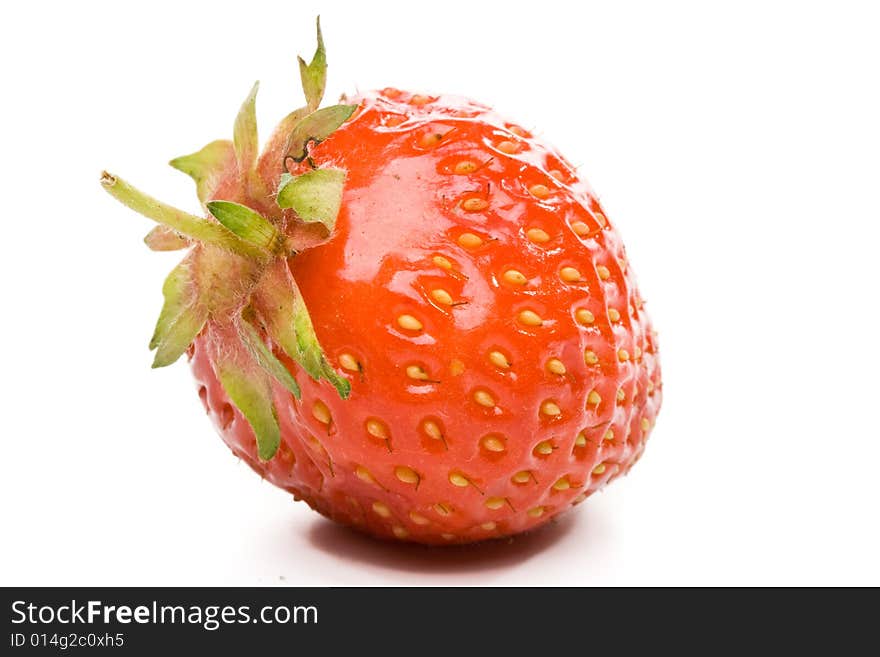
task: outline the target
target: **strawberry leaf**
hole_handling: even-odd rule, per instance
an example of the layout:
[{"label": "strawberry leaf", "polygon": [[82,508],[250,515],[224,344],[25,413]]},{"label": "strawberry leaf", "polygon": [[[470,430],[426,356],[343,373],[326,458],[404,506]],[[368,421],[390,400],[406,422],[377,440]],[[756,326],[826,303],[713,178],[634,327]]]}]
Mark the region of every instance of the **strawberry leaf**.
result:
[{"label": "strawberry leaf", "polygon": [[284,238],[272,224],[258,213],[246,206],[232,202],[219,200],[207,202],[207,208],[216,219],[226,228],[244,241],[252,245],[271,253],[278,251],[283,244]]},{"label": "strawberry leaf", "polygon": [[215,191],[221,175],[228,166],[235,154],[233,143],[227,140],[218,140],[210,143],[199,151],[194,153],[173,159],[169,164],[176,169],[188,175],[195,181],[198,198],[203,203],[212,196]]},{"label": "strawberry leaf", "polygon": [[156,353],[153,364],[154,368],[163,367],[174,363],[185,351],[205,325],[208,315],[207,309],[198,302],[196,287],[193,282],[192,257],[188,255],[167,277],[163,286],[164,304],[150,342],[150,350],[155,349]]},{"label": "strawberry leaf", "polygon": [[290,157],[296,162],[300,162],[306,158],[307,154],[306,148],[310,142],[319,143],[327,138],[347,120],[357,110],[358,105],[335,105],[319,109],[306,116],[295,126],[288,139],[285,160]]},{"label": "strawberry leaf", "polygon": [[285,260],[279,259],[266,270],[261,284],[254,293],[253,300],[255,308],[261,315],[269,335],[289,357],[299,364],[315,380],[326,379],[332,384],[343,399],[347,398],[350,392],[350,383],[344,378],[338,375],[328,362],[319,343],[307,309],[301,294],[290,272]]},{"label": "strawberry leaf", "polygon": [[255,103],[259,82],[255,82],[250,92],[242,105],[234,125],[233,142],[235,155],[238,163],[240,173],[247,178],[254,169],[256,164],[258,149],[258,137],[255,107]]},{"label": "strawberry leaf", "polygon": [[264,371],[274,378],[293,394],[296,399],[301,399],[301,391],[296,381],[284,365],[275,356],[263,341],[262,337],[253,325],[243,318],[240,328],[241,341],[250,351],[254,358]]},{"label": "strawberry leaf", "polygon": [[105,190],[119,201],[131,209],[192,239],[217,246],[226,250],[250,257],[262,257],[262,251],[243,241],[223,226],[201,217],[195,216],[168,205],[136,189],[117,176],[103,172],[101,182]]},{"label": "strawberry leaf", "polygon": [[229,348],[228,343],[223,342],[225,348],[214,348],[214,361],[216,374],[226,394],[247,420],[254,432],[260,459],[269,460],[274,456],[280,444],[280,430],[274,405],[272,401],[272,391],[268,376],[263,370],[255,366],[243,347],[239,347],[238,351]]},{"label": "strawberry leaf", "polygon": [[280,208],[292,208],[304,222],[321,222],[331,233],[334,228],[341,204],[346,173],[343,169],[328,168],[311,170],[299,176],[294,177],[287,174],[283,174],[277,196],[277,202]]},{"label": "strawberry leaf", "polygon": [[186,248],[192,244],[191,241],[176,231],[164,225],[155,226],[145,237],[144,242],[152,251],[172,251]]},{"label": "strawberry leaf", "polygon": [[317,48],[310,63],[306,64],[302,57],[298,57],[301,80],[303,89],[310,112],[317,109],[323,97],[326,85],[326,73],[327,69],[326,56],[320,23],[320,16],[316,20],[317,36]]}]

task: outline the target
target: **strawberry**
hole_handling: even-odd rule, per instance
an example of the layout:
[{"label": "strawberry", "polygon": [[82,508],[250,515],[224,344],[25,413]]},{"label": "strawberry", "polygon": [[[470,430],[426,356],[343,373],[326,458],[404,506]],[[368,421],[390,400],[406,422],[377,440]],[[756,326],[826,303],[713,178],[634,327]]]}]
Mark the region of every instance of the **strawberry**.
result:
[{"label": "strawberry", "polygon": [[194,177],[206,216],[189,215],[146,196],[115,176],[104,173],[103,184],[113,196],[161,224],[146,239],[153,249],[190,248],[189,253],[164,284],[165,302],[151,345],[157,352],[154,366],[165,366],[188,351],[203,403],[229,448],[262,476],[329,517],[375,535],[432,544],[466,542],[514,534],[539,526],[626,472],[641,455],[662,400],[656,340],[621,241],[589,187],[557,151],[483,105],[455,97],[414,94],[388,88],[319,110],[325,84],[326,58],[319,25],[316,57],[300,65],[307,105],[285,117],[258,156],[253,89],[236,120],[233,141],[218,141],[171,164]]}]

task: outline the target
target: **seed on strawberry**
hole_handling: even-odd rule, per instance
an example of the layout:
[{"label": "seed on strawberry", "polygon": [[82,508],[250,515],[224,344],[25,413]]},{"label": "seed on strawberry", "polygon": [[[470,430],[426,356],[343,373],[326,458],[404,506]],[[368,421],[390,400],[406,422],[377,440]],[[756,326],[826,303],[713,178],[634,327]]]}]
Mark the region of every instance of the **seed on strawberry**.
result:
[{"label": "seed on strawberry", "polygon": [[311,61],[298,60],[306,103],[283,119],[259,153],[255,113],[256,84],[247,96],[233,126],[233,136],[170,163],[194,179],[202,213],[191,215],[153,199],[112,174],[103,174],[101,184],[116,199],[158,223],[145,240],[155,250],[189,249],[163,285],[164,304],[150,344],[158,368],[189,354],[202,402],[231,450],[265,478],[335,520],[383,538],[433,544],[460,543],[516,534],[543,524],[627,471],[641,456],[663,399],[657,341],[619,237],[599,204],[575,171],[554,149],[486,107],[457,97],[411,93],[392,88],[362,94],[344,103],[321,107],[326,81],[326,54],[319,25],[318,47]]},{"label": "seed on strawberry", "polygon": [[[475,249],[483,245],[483,239],[479,236],[473,233],[465,232],[458,236],[458,243],[463,247],[467,249]],[[482,201],[482,199],[468,199],[477,202]]]},{"label": "seed on strawberry", "polygon": [[546,365],[546,369],[553,374],[560,375],[564,375],[567,371],[562,361],[556,358],[552,358],[547,361]]}]

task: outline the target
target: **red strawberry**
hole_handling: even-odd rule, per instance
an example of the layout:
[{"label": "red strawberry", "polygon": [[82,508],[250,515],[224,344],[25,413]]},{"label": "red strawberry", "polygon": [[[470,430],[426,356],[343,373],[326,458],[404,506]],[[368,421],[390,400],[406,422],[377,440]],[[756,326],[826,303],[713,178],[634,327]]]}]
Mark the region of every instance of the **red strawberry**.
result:
[{"label": "red strawberry", "polygon": [[172,362],[189,346],[202,400],[230,448],[263,476],[327,516],[377,535],[428,543],[466,542],[513,534],[537,527],[628,470],[641,454],[662,400],[656,342],[621,241],[588,187],[559,153],[485,107],[456,97],[415,95],[387,88],[319,111],[326,65],[319,31],[319,49],[311,64],[300,63],[308,105],[283,121],[258,159],[252,92],[236,123],[235,142],[216,142],[198,153],[171,162],[194,177],[209,218],[190,216],[155,202],[108,173],[103,179],[108,191],[142,213],[165,224],[147,238],[153,248],[193,247],[165,285],[166,302],[153,341],[159,366]]}]

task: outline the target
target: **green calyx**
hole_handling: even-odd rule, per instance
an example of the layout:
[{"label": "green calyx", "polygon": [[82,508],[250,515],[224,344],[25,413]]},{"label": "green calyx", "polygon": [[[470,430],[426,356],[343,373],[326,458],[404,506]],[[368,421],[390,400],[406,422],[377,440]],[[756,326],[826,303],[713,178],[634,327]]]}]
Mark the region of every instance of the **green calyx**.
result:
[{"label": "green calyx", "polygon": [[310,316],[287,261],[301,249],[286,231],[291,222],[320,222],[331,235],[341,206],[346,172],[336,168],[314,168],[296,176],[286,171],[289,160],[301,162],[308,157],[310,146],[322,142],[353,115],[357,105],[337,105],[318,109],[325,91],[327,63],[319,18],[316,51],[310,63],[298,58],[306,106],[292,112],[281,123],[260,155],[255,110],[258,83],[252,87],[235,120],[232,140],[216,140],[195,153],[173,159],[169,164],[192,178],[206,216],[192,215],[148,196],[115,175],[103,172],[100,183],[113,198],[158,223],[143,240],[155,251],[190,250],[163,284],[164,303],[149,346],[155,351],[154,368],[174,364],[201,334],[217,377],[228,396],[253,429],[260,459],[272,459],[280,445],[280,429],[275,403],[280,392],[300,398],[300,387],[283,358],[296,362],[312,378],[329,382],[344,400],[350,393],[350,383],[332,368],[320,345]]}]

